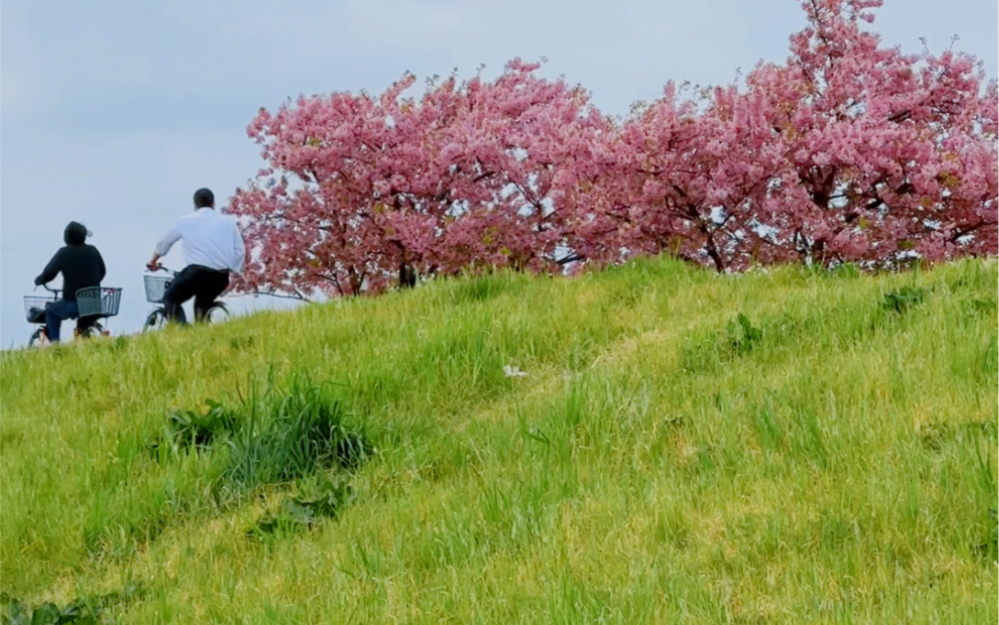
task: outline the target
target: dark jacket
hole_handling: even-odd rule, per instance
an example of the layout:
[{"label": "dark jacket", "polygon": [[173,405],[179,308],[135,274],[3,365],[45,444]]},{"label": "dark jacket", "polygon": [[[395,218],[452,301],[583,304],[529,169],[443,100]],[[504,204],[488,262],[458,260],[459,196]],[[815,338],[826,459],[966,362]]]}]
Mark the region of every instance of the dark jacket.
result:
[{"label": "dark jacket", "polygon": [[59,249],[49,262],[43,271],[35,280],[35,285],[45,284],[54,279],[61,272],[63,276],[63,300],[75,302],[77,290],[88,287],[99,286],[107,271],[102,258],[96,247],[85,243],[87,232],[86,227],[76,222],[72,222],[65,228],[64,239],[67,245]]}]

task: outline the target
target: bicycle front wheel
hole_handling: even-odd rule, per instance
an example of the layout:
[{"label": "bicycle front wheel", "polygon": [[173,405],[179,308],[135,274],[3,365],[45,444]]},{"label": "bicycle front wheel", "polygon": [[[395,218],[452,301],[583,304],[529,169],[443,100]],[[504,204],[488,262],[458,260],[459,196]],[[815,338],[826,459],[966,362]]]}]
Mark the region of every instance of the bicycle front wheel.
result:
[{"label": "bicycle front wheel", "polygon": [[44,328],[37,328],[31,335],[29,340],[28,347],[39,347],[42,343],[42,338],[44,334]]},{"label": "bicycle front wheel", "polygon": [[153,331],[162,329],[167,323],[167,317],[163,308],[157,308],[148,315],[142,329],[142,332]]}]

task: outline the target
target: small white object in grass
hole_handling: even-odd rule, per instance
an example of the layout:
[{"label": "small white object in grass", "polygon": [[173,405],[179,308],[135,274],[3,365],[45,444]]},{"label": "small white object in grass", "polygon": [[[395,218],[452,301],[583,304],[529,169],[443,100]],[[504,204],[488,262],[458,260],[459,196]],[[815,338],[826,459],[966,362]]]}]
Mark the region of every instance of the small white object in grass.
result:
[{"label": "small white object in grass", "polygon": [[508,377],[522,377],[527,376],[527,373],[521,370],[517,367],[510,365],[505,365],[503,368],[504,374]]}]

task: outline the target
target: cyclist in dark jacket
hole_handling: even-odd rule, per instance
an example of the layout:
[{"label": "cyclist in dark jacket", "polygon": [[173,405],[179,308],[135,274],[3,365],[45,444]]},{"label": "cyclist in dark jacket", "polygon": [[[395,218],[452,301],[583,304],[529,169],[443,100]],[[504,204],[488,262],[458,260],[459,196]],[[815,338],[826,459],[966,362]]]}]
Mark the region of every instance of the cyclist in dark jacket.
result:
[{"label": "cyclist in dark jacket", "polygon": [[64,232],[64,240],[66,245],[58,250],[35,281],[36,286],[48,283],[61,273],[63,277],[63,298],[51,304],[46,308],[46,333],[49,341],[55,343],[60,340],[60,329],[63,319],[77,319],[79,314],[76,298],[77,290],[89,287],[99,287],[107,272],[102,257],[96,247],[85,243],[86,238],[90,233],[84,225],[74,221],[69,223]]}]

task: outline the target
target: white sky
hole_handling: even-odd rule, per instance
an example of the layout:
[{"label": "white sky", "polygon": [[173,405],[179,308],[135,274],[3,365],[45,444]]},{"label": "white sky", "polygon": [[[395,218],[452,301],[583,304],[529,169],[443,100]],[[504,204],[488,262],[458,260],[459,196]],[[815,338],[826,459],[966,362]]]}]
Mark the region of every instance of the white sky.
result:
[{"label": "white sky", "polygon": [[[260,106],[274,107],[297,94],[364,89],[377,93],[408,69],[421,78],[458,68],[461,77],[470,77],[481,63],[494,76],[511,57],[550,59],[542,72],[584,85],[604,112],[624,114],[635,100],[657,98],[667,79],[724,84],[762,59],[781,60],[787,56],[787,37],[804,25],[804,15],[795,0],[621,0],[615,3],[584,0],[298,0],[288,3],[269,0],[175,0],[164,4],[105,0],[3,0],[0,13],[0,346],[23,345],[32,328],[23,318],[22,295],[31,294],[33,279],[62,242],[62,230],[72,218],[88,224],[109,268],[105,286],[125,287],[121,313],[109,326],[115,334],[136,331],[148,310],[142,287],[142,269],[158,237],[179,216],[190,210],[193,191],[202,186],[213,188],[220,205],[262,166],[257,146],[246,137],[245,128]],[[997,76],[997,3],[993,0],[888,0],[875,22],[886,43],[917,52],[925,36],[934,52],[949,46],[952,35],[961,36],[955,47],[981,57],[991,78]],[[179,245],[165,261],[179,270],[183,262]],[[270,305],[266,299],[241,299],[236,308]]]}]

